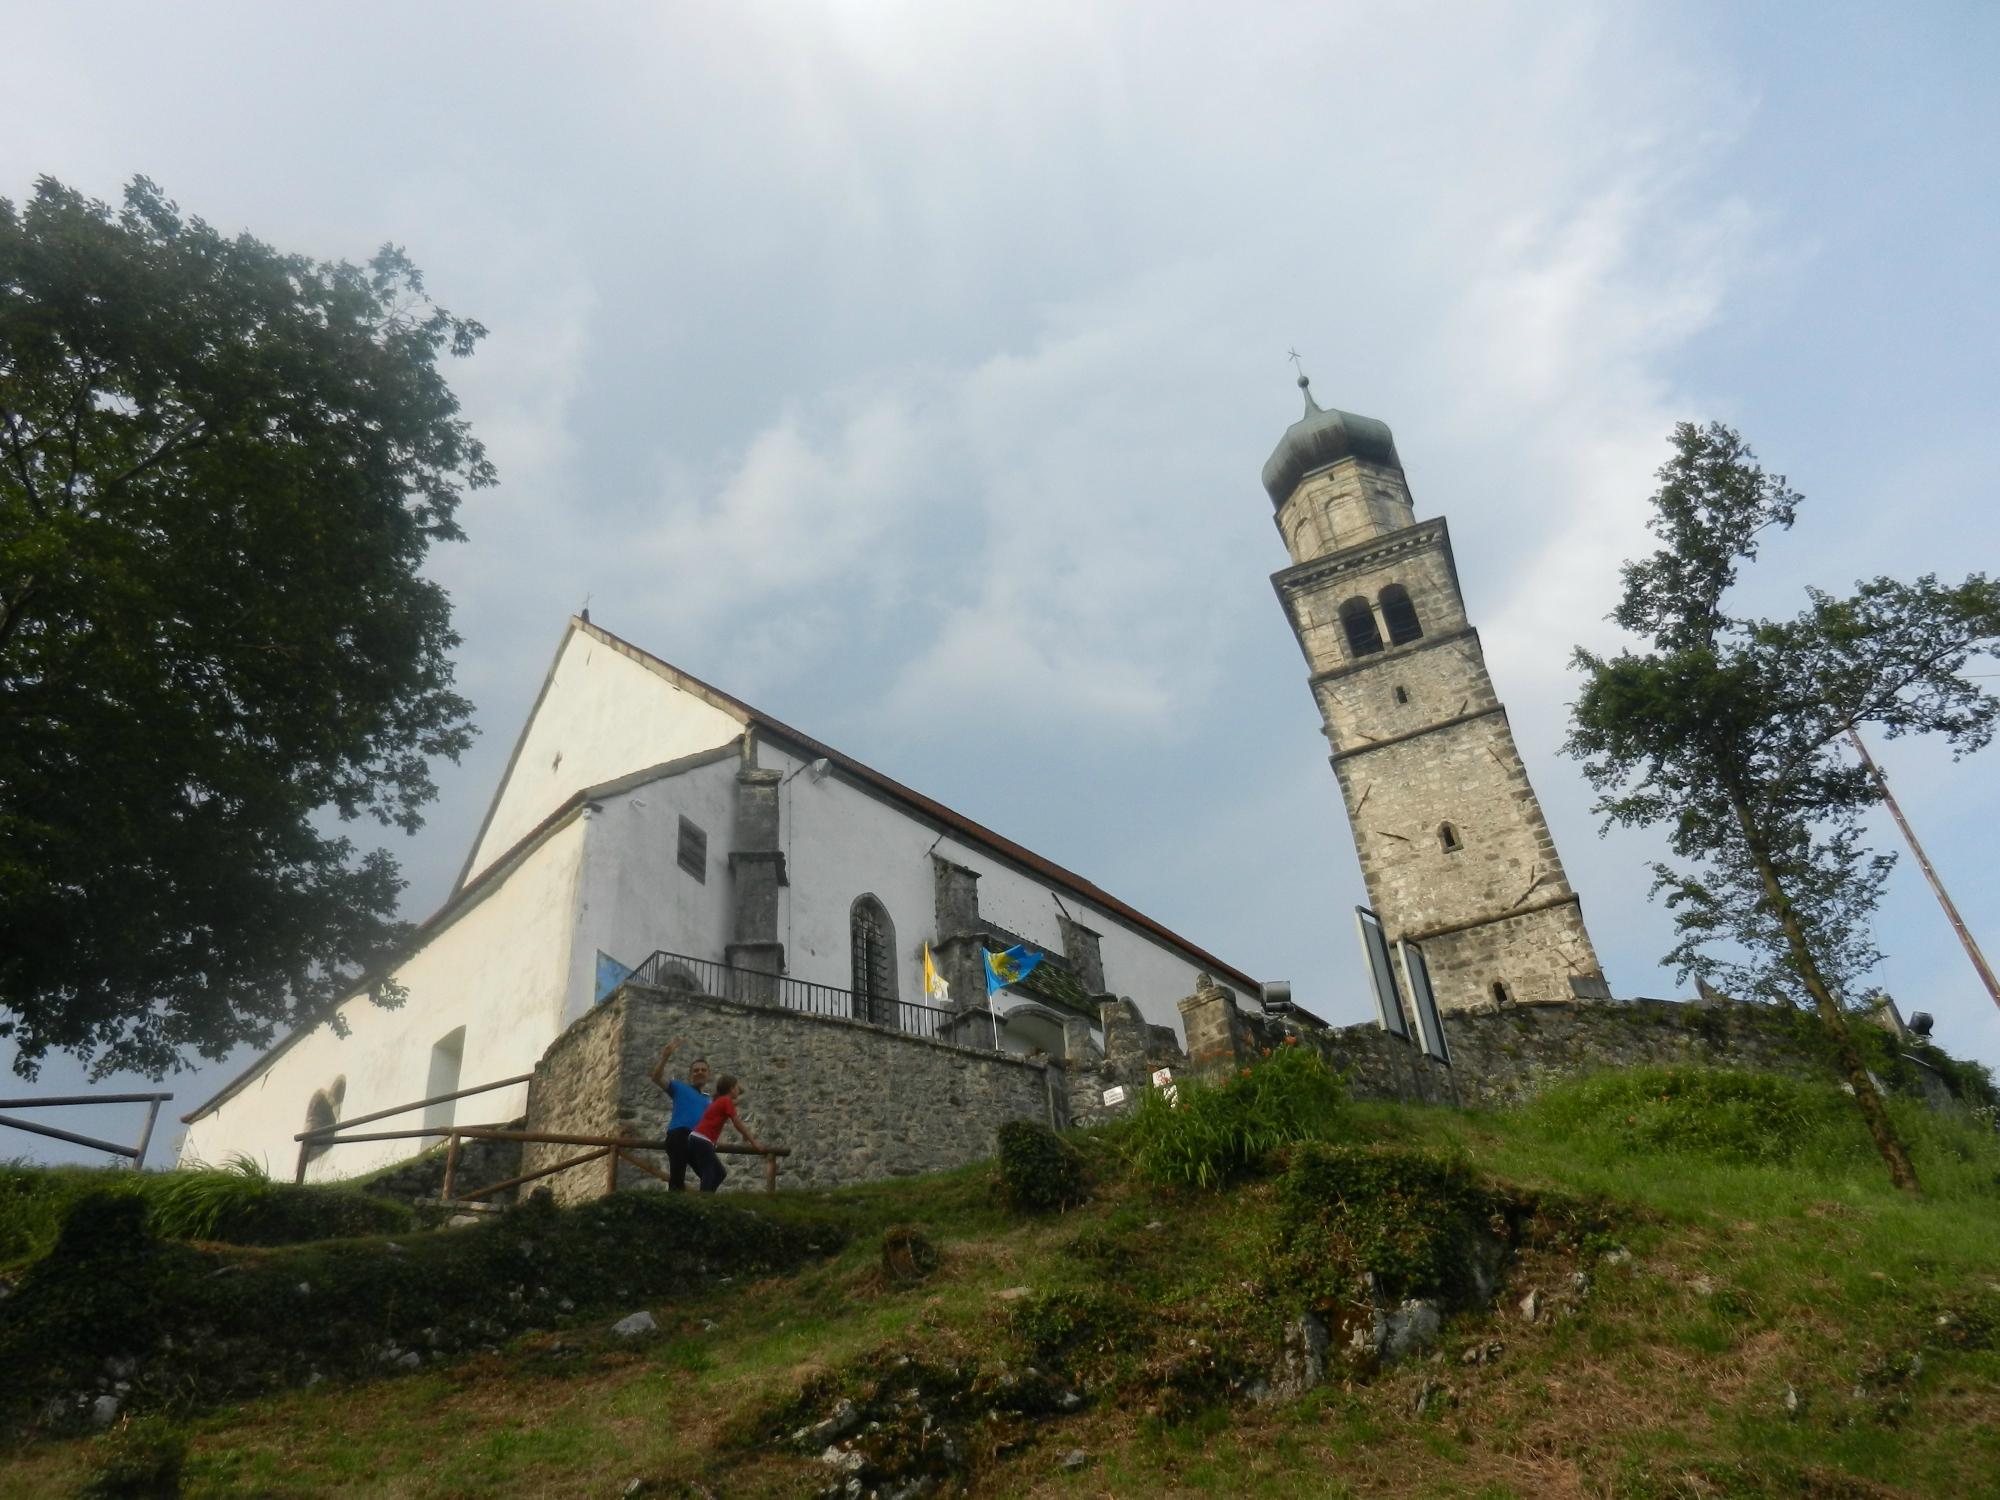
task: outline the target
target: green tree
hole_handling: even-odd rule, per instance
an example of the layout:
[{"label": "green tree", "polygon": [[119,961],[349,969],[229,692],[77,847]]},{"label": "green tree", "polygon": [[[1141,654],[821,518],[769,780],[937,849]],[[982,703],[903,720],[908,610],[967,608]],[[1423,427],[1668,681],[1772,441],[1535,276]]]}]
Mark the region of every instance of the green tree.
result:
[{"label": "green tree", "polygon": [[1811,1006],[1824,1023],[1834,1055],[1897,1185],[1914,1190],[1916,1175],[1873,1086],[1849,1027],[1846,1005],[1878,958],[1868,924],[1893,857],[1869,853],[1861,840],[1860,815],[1880,796],[1872,777],[1842,751],[1848,727],[1873,724],[1888,739],[1919,732],[1941,733],[1960,756],[1990,740],[2000,703],[1964,674],[1971,659],[2000,651],[2000,586],[1977,574],[1954,586],[1876,578],[1845,598],[1809,589],[1809,608],[1784,622],[1728,614],[1724,598],[1766,531],[1791,527],[1802,498],[1762,468],[1734,430],[1682,423],[1674,431],[1674,456],[1661,468],[1650,528],[1663,545],[1649,557],[1627,564],[1615,623],[1650,641],[1651,650],[1603,658],[1579,649],[1574,662],[1586,677],[1566,749],[1583,760],[1608,824],[1666,825],[1671,849],[1686,866],[1655,865],[1655,890],[1675,912],[1679,943],[1667,956],[1683,982],[1692,974],[1740,996]]},{"label": "green tree", "polygon": [[15,1070],[30,1077],[51,1048],[159,1077],[193,1049],[211,1058],[313,1015],[393,950],[405,930],[393,918],[401,882],[393,859],[327,830],[363,815],[413,831],[434,791],[427,759],[457,756],[470,741],[469,705],[453,691],[449,599],[419,572],[431,543],[460,537],[454,517],[463,490],[493,483],[493,472],[437,366],[440,351],[468,355],[485,331],[436,307],[403,252],[387,246],[365,267],[312,261],[183,217],[150,181],[134,179],[117,211],[44,177],[22,207],[0,199],[0,1034],[18,1047]]}]

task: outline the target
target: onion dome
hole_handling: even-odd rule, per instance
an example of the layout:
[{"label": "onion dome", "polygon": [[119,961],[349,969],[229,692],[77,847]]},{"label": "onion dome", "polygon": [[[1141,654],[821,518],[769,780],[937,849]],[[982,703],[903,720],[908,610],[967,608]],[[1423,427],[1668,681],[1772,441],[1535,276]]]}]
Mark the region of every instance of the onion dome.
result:
[{"label": "onion dome", "polygon": [[1284,504],[1305,476],[1351,457],[1401,470],[1390,428],[1382,421],[1337,410],[1320,409],[1309,391],[1309,379],[1301,373],[1297,383],[1304,393],[1305,414],[1287,429],[1262,471],[1262,481],[1275,506]]}]

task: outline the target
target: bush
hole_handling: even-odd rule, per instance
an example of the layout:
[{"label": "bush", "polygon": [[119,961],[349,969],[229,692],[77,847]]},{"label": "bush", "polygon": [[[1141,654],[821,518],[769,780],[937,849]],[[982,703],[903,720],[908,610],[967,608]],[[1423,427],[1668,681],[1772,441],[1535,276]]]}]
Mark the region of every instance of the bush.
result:
[{"label": "bush", "polygon": [[80,1500],[174,1500],[182,1494],[181,1480],[189,1443],[183,1431],[163,1417],[123,1418],[117,1427],[97,1441],[92,1470],[76,1492]]},{"label": "bush", "polygon": [[1325,1307],[1353,1299],[1358,1283],[1373,1275],[1378,1293],[1390,1299],[1440,1295],[1461,1300],[1476,1292],[1482,1268],[1490,1269],[1495,1254],[1477,1244],[1501,1206],[1475,1183],[1465,1166],[1431,1153],[1403,1149],[1375,1150],[1310,1142],[1296,1150],[1279,1184],[1278,1258],[1281,1280],[1305,1290],[1309,1306]]},{"label": "bush", "polygon": [[1088,1195],[1082,1159],[1076,1149],[1039,1122],[1023,1119],[1006,1122],[998,1129],[1000,1196],[1012,1212],[1028,1214],[1058,1211],[1083,1203]]},{"label": "bush", "polygon": [[121,1196],[149,1206],[152,1231],[166,1238],[267,1246],[410,1230],[414,1217],[407,1206],[343,1186],[299,1185],[272,1182],[255,1163],[239,1158],[226,1168],[168,1172],[134,1172],[126,1168],[36,1167],[20,1164],[0,1165],[0,1266],[19,1265],[49,1251],[73,1206],[86,1197]]},{"label": "bush", "polygon": [[1172,1104],[1163,1090],[1149,1089],[1143,1094],[1126,1136],[1126,1150],[1139,1176],[1159,1186],[1217,1188],[1252,1171],[1276,1148],[1298,1141],[1331,1138],[1339,1134],[1346,1097],[1340,1081],[1318,1054],[1305,1045],[1285,1044],[1258,1063],[1219,1085],[1192,1080],[1179,1083]]},{"label": "bush", "polygon": [[1831,1083],[1809,1082],[1777,1074],[1722,1069],[1650,1067],[1603,1073],[1552,1088],[1526,1107],[1528,1117],[1593,1154],[1622,1156],[1671,1154],[1727,1163],[1783,1163],[1810,1157],[1848,1159],[1870,1150],[1854,1101]]},{"label": "bush", "polygon": [[408,1231],[415,1219],[408,1206],[343,1187],[274,1183],[255,1162],[237,1156],[225,1168],[172,1174],[154,1196],[153,1226],[162,1237],[246,1245],[276,1245]]},{"label": "bush", "polygon": [[120,1168],[57,1167],[45,1168],[17,1162],[0,1165],[0,1267],[16,1266],[48,1252],[70,1207],[83,1197],[103,1193],[120,1193],[136,1197],[145,1189],[145,1175]]}]

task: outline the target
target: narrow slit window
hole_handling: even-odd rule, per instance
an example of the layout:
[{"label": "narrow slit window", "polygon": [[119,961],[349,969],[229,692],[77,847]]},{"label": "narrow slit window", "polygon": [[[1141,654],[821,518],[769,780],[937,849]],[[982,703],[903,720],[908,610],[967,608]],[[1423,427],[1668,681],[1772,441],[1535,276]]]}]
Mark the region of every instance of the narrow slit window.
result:
[{"label": "narrow slit window", "polygon": [[[431,1050],[426,1093],[427,1099],[454,1092],[460,1088],[466,1027],[461,1026],[448,1033],[437,1041]],[[426,1105],[424,1120],[425,1128],[448,1127],[454,1123],[457,1100],[446,1100]]]},{"label": "narrow slit window", "polygon": [[1405,687],[1397,685],[1394,690],[1394,695],[1396,703],[1400,705],[1409,703],[1409,696]]},{"label": "narrow slit window", "polygon": [[1452,824],[1447,822],[1441,824],[1438,831],[1439,842],[1443,851],[1448,853],[1457,851],[1463,846],[1460,838]]},{"label": "narrow slit window", "polygon": [[1384,644],[1371,607],[1366,599],[1357,596],[1346,601],[1340,606],[1340,615],[1351,656],[1357,657],[1379,652],[1384,649]]},{"label": "narrow slit window", "polygon": [[1496,1004],[1504,1005],[1510,1003],[1511,997],[1505,982],[1496,979],[1492,984],[1491,989],[1492,997]]},{"label": "narrow slit window", "polygon": [[679,834],[677,860],[679,867],[701,883],[706,883],[706,832],[683,815],[679,819]]},{"label": "narrow slit window", "polygon": [[1405,587],[1399,584],[1391,584],[1384,587],[1378,596],[1383,618],[1389,630],[1389,640],[1392,645],[1408,644],[1422,637],[1423,631],[1415,608]]}]

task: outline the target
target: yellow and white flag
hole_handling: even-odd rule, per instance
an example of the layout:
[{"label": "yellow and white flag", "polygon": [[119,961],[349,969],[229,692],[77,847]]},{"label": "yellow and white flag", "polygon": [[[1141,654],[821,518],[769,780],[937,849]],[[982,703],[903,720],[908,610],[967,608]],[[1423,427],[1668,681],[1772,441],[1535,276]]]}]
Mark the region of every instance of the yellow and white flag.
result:
[{"label": "yellow and white flag", "polygon": [[931,950],[927,942],[923,946],[923,980],[926,996],[934,1002],[941,1004],[948,1002],[950,997],[949,985],[936,968]]}]

